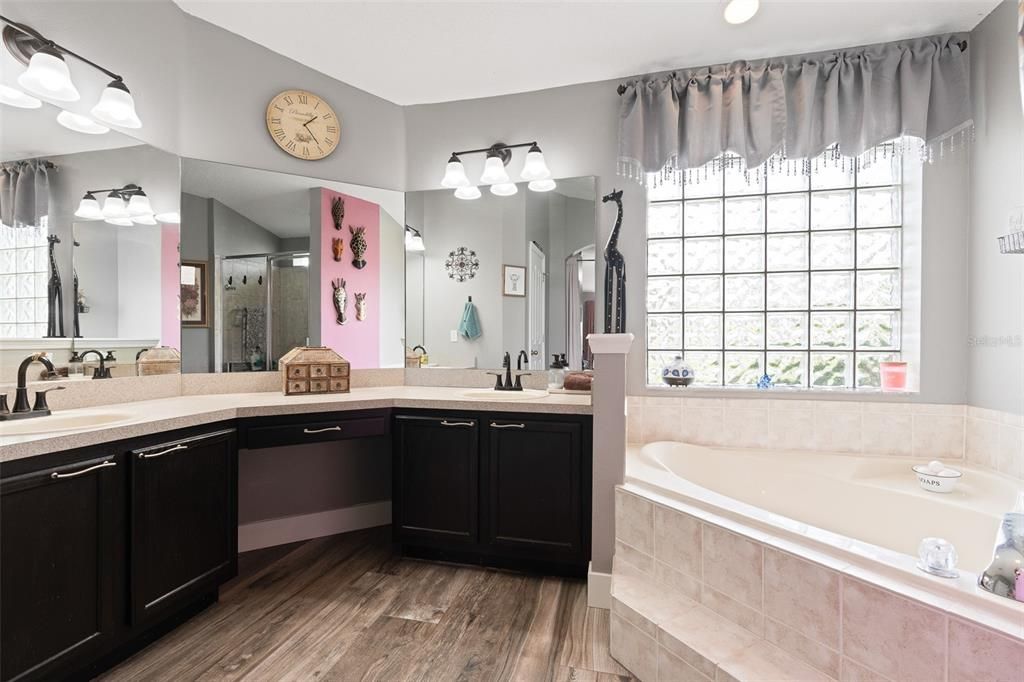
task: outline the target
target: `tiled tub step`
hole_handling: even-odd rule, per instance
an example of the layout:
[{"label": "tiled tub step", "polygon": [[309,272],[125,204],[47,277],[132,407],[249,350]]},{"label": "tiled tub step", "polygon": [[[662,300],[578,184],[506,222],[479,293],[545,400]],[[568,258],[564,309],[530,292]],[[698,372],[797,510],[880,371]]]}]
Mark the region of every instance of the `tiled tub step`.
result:
[{"label": "tiled tub step", "polygon": [[827,681],[832,679],[750,632],[697,603],[679,596],[671,596],[619,562],[613,574],[611,628],[611,654],[643,682],[753,682],[793,680],[802,682]]}]

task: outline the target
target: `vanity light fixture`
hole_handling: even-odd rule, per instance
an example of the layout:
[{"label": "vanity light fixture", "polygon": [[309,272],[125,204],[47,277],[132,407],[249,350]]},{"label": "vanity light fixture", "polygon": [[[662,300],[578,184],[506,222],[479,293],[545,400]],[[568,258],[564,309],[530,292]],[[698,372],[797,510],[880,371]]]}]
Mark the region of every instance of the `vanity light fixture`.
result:
[{"label": "vanity light fixture", "polygon": [[502,196],[502,197],[515,195],[518,190],[515,183],[507,182],[492,184],[490,188],[491,193],[497,196]]},{"label": "vanity light fixture", "polygon": [[98,201],[91,192],[86,192],[81,201],[77,210],[75,211],[74,216],[85,220],[99,220],[103,218],[103,214]]},{"label": "vanity light fixture", "polygon": [[170,224],[180,224],[181,220],[179,212],[166,212],[164,213],[157,213],[154,217],[159,223]]},{"label": "vanity light fixture", "polygon": [[551,179],[551,172],[546,163],[542,151],[536,141],[514,144],[496,143],[486,148],[475,149],[453,152],[449,158],[441,184],[444,188],[455,188],[455,196],[460,199],[468,200],[479,199],[482,195],[478,187],[472,185],[466,174],[461,157],[468,154],[485,154],[486,158],[479,184],[490,186],[491,193],[498,196],[512,196],[519,190],[509,176],[506,167],[511,159],[513,148],[528,148],[520,178],[529,183],[529,188],[534,191],[548,191],[556,186]]},{"label": "vanity light fixture", "polygon": [[411,252],[421,252],[425,251],[425,246],[420,232],[414,228],[407,225],[405,227],[405,250]]},{"label": "vanity light fixture", "polygon": [[467,187],[471,185],[461,160],[454,153],[450,158],[446,167],[446,171],[441,183],[442,186],[448,188],[456,188]]},{"label": "vanity light fixture", "polygon": [[760,0],[730,0],[727,4],[724,10],[724,18],[727,23],[736,25],[744,23],[750,20],[756,14],[759,9]]},{"label": "vanity light fixture", "polygon": [[105,126],[99,124],[89,118],[63,109],[57,116],[57,122],[64,127],[77,132],[93,135],[98,135],[107,133],[110,129]]},{"label": "vanity light fixture", "polygon": [[[133,98],[121,76],[57,43],[48,39],[31,27],[13,21],[0,14],[0,22],[5,24],[2,35],[4,45],[14,58],[27,65],[26,70],[18,76],[17,81],[22,88],[45,99],[58,102],[77,102],[81,96],[73,81],[65,57],[71,56],[104,74],[111,79],[91,113],[95,118],[104,123],[124,128],[139,128],[143,125],[136,113]],[[36,99],[20,93],[27,101],[5,92],[0,97],[0,102],[26,108],[35,108],[42,105]],[[71,126],[62,121],[62,125],[81,132],[96,133]],[[4,86],[6,90],[19,91]],[[27,102],[20,105],[17,101]]]},{"label": "vanity light fixture", "polygon": [[454,193],[455,197],[462,200],[474,200],[480,198],[482,194],[477,186],[469,185],[471,186],[456,189]]},{"label": "vanity light fixture", "polygon": [[489,185],[509,183],[510,179],[505,169],[503,160],[495,151],[489,151],[485,162],[484,169],[480,179],[481,184]]},{"label": "vanity light fixture", "polygon": [[0,84],[0,103],[19,108],[30,109],[40,108],[42,104],[41,100],[26,94],[15,88],[6,85]]},{"label": "vanity light fixture", "polygon": [[[133,224],[146,225],[155,225],[159,223],[180,224],[180,215],[176,212],[154,214],[149,198],[139,185],[129,184],[121,188],[90,190],[85,193],[74,215],[83,220],[104,220],[112,225],[129,226]],[[95,194],[108,194],[101,208]]]}]

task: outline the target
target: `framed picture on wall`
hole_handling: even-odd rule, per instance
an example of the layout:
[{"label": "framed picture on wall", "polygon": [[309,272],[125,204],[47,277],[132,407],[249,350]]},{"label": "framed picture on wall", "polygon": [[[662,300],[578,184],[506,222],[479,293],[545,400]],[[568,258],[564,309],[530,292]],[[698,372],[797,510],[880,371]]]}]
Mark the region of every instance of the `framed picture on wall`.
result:
[{"label": "framed picture on wall", "polygon": [[204,328],[209,326],[208,311],[208,296],[207,263],[200,261],[182,261],[180,268],[180,301],[181,323],[182,327],[195,327]]},{"label": "framed picture on wall", "polygon": [[525,297],[526,293],[526,268],[521,266],[503,265],[503,296]]}]

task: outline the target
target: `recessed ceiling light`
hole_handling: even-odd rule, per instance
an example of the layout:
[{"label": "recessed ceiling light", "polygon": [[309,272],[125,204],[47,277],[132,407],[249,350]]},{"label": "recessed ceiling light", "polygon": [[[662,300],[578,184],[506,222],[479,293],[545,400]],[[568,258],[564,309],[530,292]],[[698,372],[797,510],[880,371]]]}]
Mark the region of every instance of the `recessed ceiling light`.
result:
[{"label": "recessed ceiling light", "polygon": [[759,0],[730,0],[724,10],[724,19],[731,24],[741,24],[750,20],[757,12],[759,8]]}]

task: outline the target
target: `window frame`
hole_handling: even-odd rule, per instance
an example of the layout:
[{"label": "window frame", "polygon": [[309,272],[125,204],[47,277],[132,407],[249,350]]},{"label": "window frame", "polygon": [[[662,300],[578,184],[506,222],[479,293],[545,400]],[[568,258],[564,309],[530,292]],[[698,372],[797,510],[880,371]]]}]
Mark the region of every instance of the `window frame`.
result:
[{"label": "window frame", "polygon": [[[754,389],[757,383],[729,384],[728,354],[748,353],[758,355],[759,372],[771,374],[769,358],[783,354],[798,356],[803,364],[803,382],[776,384],[795,391],[835,390],[856,391],[877,391],[877,368],[873,373],[875,382],[860,384],[860,365],[864,356],[905,361],[909,345],[906,338],[908,323],[916,329],[917,320],[908,321],[908,267],[907,239],[908,225],[907,192],[915,183],[908,175],[912,168],[893,145],[888,151],[894,158],[883,158],[880,162],[895,164],[893,183],[861,182],[862,168],[855,158],[826,163],[850,165],[850,183],[816,188],[811,172],[804,172],[803,188],[771,189],[767,166],[749,172],[758,175],[758,192],[729,192],[729,175],[738,171],[737,164],[723,163],[715,172],[721,190],[710,196],[703,190],[696,197],[686,194],[688,183],[679,177],[677,196],[653,198],[649,182],[645,199],[645,225],[644,349],[645,387],[662,386],[656,376],[674,354],[686,358],[688,353],[707,353],[716,356],[719,375],[715,383],[695,383],[699,388],[735,390]],[[814,273],[849,273],[852,279],[851,306],[817,308],[812,305]],[[837,228],[813,228],[814,196],[830,192],[850,192],[852,224]],[[894,224],[860,226],[860,192],[875,189],[893,189],[898,196]],[[770,276],[776,274],[804,274],[806,285],[806,307],[770,308],[768,301]],[[893,314],[897,325],[893,346],[886,348],[863,347],[858,341],[859,316],[872,313]],[[851,261],[848,267],[814,267],[813,246],[815,235],[842,234],[851,236]],[[812,343],[814,318],[823,313],[849,314],[851,326],[849,344],[834,349]],[[896,307],[860,304],[861,273],[892,272],[898,284]],[[802,229],[769,230],[771,197],[803,195],[807,213]],[[771,236],[800,235],[806,239],[804,268],[769,269]],[[895,232],[894,246],[900,251],[893,265],[861,265],[858,249],[863,234]],[[759,236],[763,244],[760,265],[757,269],[730,270],[727,265],[728,237]],[[721,203],[720,227],[713,235],[687,233],[687,201],[714,200]],[[729,314],[747,314],[760,316],[760,344],[747,348],[726,347],[727,319]],[[727,309],[727,278],[736,275],[759,275],[761,300],[759,307]],[[803,316],[804,336],[802,342],[788,349],[768,342],[770,315],[786,313]],[[729,231],[727,206],[730,199],[761,199],[761,224],[758,231]],[[718,267],[712,272],[687,272],[688,239],[706,238],[719,240]],[[688,309],[686,302],[687,278],[701,276],[718,277],[719,299],[715,309]],[[718,344],[713,347],[689,347],[687,343],[687,319],[694,314],[717,315]],[[679,282],[681,304],[679,310],[649,310],[649,282],[660,279]],[[679,274],[650,274],[652,246],[660,242],[679,244],[681,265]],[[651,346],[651,316],[678,316],[679,346],[673,349]],[[650,235],[649,208],[662,205],[679,206],[679,232],[674,235]],[[845,358],[850,365],[842,374],[842,384],[815,384],[814,359],[823,355]],[[664,354],[658,361],[654,354]]]}]

